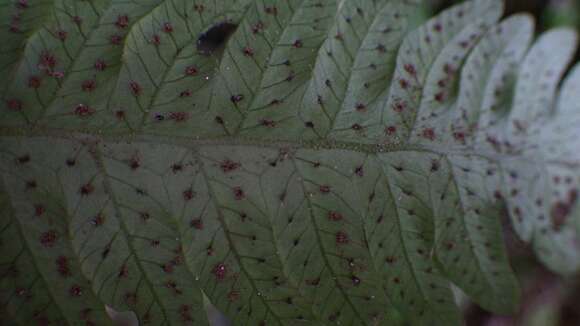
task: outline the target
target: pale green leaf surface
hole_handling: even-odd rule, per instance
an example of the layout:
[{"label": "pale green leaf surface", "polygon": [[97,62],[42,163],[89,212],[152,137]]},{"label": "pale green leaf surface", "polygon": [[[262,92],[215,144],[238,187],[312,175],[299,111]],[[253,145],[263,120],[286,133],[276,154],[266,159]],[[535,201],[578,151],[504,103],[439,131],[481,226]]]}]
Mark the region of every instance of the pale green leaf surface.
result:
[{"label": "pale green leaf surface", "polygon": [[[143,325],[208,325],[204,296],[236,325],[395,325],[405,320],[414,325],[460,325],[461,321],[451,288],[455,285],[484,308],[497,313],[512,313],[519,304],[518,281],[512,273],[503,243],[501,217],[505,207],[519,236],[530,243],[548,267],[565,275],[579,269],[577,188],[580,159],[577,141],[579,69],[575,68],[559,90],[558,85],[574,50],[576,35],[567,29],[548,32],[532,45],[533,24],[527,16],[514,16],[498,22],[502,14],[501,0],[473,0],[447,10],[412,32],[406,19],[415,9],[416,1],[390,0],[279,0],[209,1],[160,0],[140,2],[63,0],[32,7],[0,6],[28,17],[44,12],[44,20],[23,23],[23,33],[2,31],[14,44],[1,46],[0,71],[10,72],[0,86],[3,105],[0,111],[1,237],[0,303],[19,325],[35,319],[64,324],[109,323],[105,305],[119,311],[134,311]],[[208,34],[223,32],[222,44],[207,44]]]}]

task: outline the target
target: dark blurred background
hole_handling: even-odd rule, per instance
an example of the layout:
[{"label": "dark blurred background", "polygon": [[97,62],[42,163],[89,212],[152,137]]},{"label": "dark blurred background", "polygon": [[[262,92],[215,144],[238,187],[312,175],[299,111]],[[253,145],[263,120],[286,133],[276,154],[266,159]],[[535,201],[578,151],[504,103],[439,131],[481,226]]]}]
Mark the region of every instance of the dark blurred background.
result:
[{"label": "dark blurred background", "polygon": [[[511,258],[512,266],[520,280],[523,295],[521,308],[516,315],[508,317],[494,315],[486,312],[464,298],[463,306],[466,326],[580,326],[580,275],[566,278],[556,275],[545,269],[534,257],[531,248],[517,239],[506,216],[505,223],[505,236]],[[536,30],[538,34],[549,29],[557,27],[567,26],[577,29],[580,33],[580,0],[506,0],[506,15],[524,12],[530,13],[535,17],[537,25]],[[423,10],[425,19],[454,4],[463,1],[455,0],[426,0]],[[577,54],[576,61],[580,60],[580,50]]]}]

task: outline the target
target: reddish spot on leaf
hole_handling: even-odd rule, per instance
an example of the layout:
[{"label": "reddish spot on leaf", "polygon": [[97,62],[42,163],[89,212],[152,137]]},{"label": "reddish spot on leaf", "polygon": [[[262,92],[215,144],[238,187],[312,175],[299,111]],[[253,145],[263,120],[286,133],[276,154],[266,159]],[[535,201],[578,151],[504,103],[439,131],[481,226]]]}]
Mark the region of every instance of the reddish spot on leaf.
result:
[{"label": "reddish spot on leaf", "polygon": [[218,263],[220,264],[215,265],[212,271],[212,272],[218,281],[221,281],[225,279],[227,274],[227,268],[225,264],[222,263]]},{"label": "reddish spot on leaf", "polygon": [[115,26],[120,29],[124,29],[128,27],[129,23],[129,17],[126,15],[119,15],[115,23]]},{"label": "reddish spot on leaf", "polygon": [[336,243],[340,245],[348,244],[349,243],[349,239],[348,235],[344,232],[342,231],[338,231],[335,236]]},{"label": "reddish spot on leaf", "polygon": [[28,80],[28,87],[31,88],[38,89],[41,85],[41,78],[38,76],[30,76]]},{"label": "reddish spot on leaf", "polygon": [[417,72],[415,66],[411,64],[405,64],[403,68],[409,74],[413,76],[415,76]]},{"label": "reddish spot on leaf", "polygon": [[385,134],[389,136],[395,135],[397,130],[398,129],[394,126],[387,126],[385,129]]},{"label": "reddish spot on leaf", "polygon": [[252,26],[252,33],[255,34],[259,33],[260,32],[264,29],[264,25],[263,22],[260,21],[258,22]]},{"label": "reddish spot on leaf", "polygon": [[110,36],[109,40],[112,45],[119,45],[121,44],[123,40],[122,36],[115,34],[114,34]]},{"label": "reddish spot on leaf", "polygon": [[140,95],[142,91],[142,87],[141,86],[138,82],[134,81],[131,81],[129,84],[129,85],[131,92],[134,96],[138,96]]},{"label": "reddish spot on leaf", "polygon": [[169,115],[169,119],[170,119],[176,122],[180,122],[187,121],[189,118],[190,117],[188,112],[184,112],[181,111],[177,112],[170,112]]},{"label": "reddish spot on leaf", "polygon": [[319,187],[319,191],[324,194],[325,194],[329,193],[331,189],[330,186],[326,185],[322,185]]},{"label": "reddish spot on leaf", "polygon": [[78,104],[75,108],[74,110],[74,114],[82,118],[87,117],[95,113],[95,110],[92,108],[84,104]]},{"label": "reddish spot on leaf", "polygon": [[56,66],[57,62],[57,61],[54,55],[47,51],[43,51],[40,55],[39,62],[39,69],[42,70],[46,70],[50,71]]},{"label": "reddish spot on leaf", "polygon": [[220,167],[221,169],[224,173],[228,173],[233,171],[239,168],[241,165],[240,163],[232,161],[228,159],[226,159],[220,163]]},{"label": "reddish spot on leaf", "polygon": [[16,112],[21,111],[23,107],[23,103],[18,99],[14,99],[14,98],[6,101],[6,105],[8,109],[8,110]]},{"label": "reddish spot on leaf", "polygon": [[94,192],[94,187],[91,183],[87,183],[87,184],[82,185],[79,191],[82,196],[87,196],[92,193]]},{"label": "reddish spot on leaf", "polygon": [[128,268],[126,264],[123,264],[120,268],[120,269],[117,276],[119,277],[117,278],[124,278],[128,277],[129,271],[128,273]]},{"label": "reddish spot on leaf", "polygon": [[100,71],[104,71],[107,67],[107,65],[104,60],[100,59],[97,59],[94,64],[94,66],[95,70]]},{"label": "reddish spot on leaf", "polygon": [[237,200],[241,200],[245,198],[245,194],[242,188],[240,187],[234,187],[233,190],[234,198]]},{"label": "reddish spot on leaf", "polygon": [[78,297],[82,296],[82,289],[81,287],[77,285],[72,285],[69,290],[69,294],[74,297]]},{"label": "reddish spot on leaf", "polygon": [[364,173],[363,166],[359,166],[355,168],[355,174],[360,177],[363,177],[364,175]]},{"label": "reddish spot on leaf", "polygon": [[295,48],[300,48],[304,45],[303,44],[301,40],[295,40],[295,42],[291,45]]},{"label": "reddish spot on leaf", "polygon": [[68,259],[64,256],[59,256],[56,261],[57,269],[58,273],[63,277],[66,278],[72,275],[69,268]]},{"label": "reddish spot on leaf", "polygon": [[185,69],[185,74],[189,76],[193,76],[197,74],[198,72],[197,66],[191,65]]},{"label": "reddish spot on leaf", "polygon": [[573,206],[575,202],[564,201],[560,201],[553,204],[550,212],[552,223],[553,229],[556,231],[560,231],[565,224],[572,211]]},{"label": "reddish spot on leaf", "polygon": [[40,237],[40,243],[46,248],[52,248],[54,245],[57,239],[57,232],[54,230],[48,230],[50,231],[43,232]]},{"label": "reddish spot on leaf", "polygon": [[87,80],[83,81],[81,85],[81,89],[86,92],[92,92],[96,87],[96,81],[92,79],[91,80]]},{"label": "reddish spot on leaf", "polygon": [[183,191],[182,195],[184,200],[186,201],[190,201],[195,196],[195,192],[190,188]]},{"label": "reddish spot on leaf", "polygon": [[401,88],[406,90],[407,89],[408,89],[410,85],[408,81],[405,79],[401,79],[403,78],[399,79],[399,84]]},{"label": "reddish spot on leaf", "polygon": [[342,214],[336,211],[329,211],[328,215],[328,219],[332,221],[339,221],[343,219],[343,218]]},{"label": "reddish spot on leaf", "polygon": [[91,224],[92,225],[96,227],[103,225],[105,221],[105,217],[102,213],[98,213],[95,217],[92,218],[90,222]]},{"label": "reddish spot on leaf", "polygon": [[171,23],[167,22],[166,21],[163,25],[163,31],[166,33],[172,33],[173,31],[173,27]]},{"label": "reddish spot on leaf", "polygon": [[238,301],[241,295],[239,291],[238,291],[233,290],[228,293],[228,301],[233,302]]},{"label": "reddish spot on leaf", "polygon": [[45,207],[41,204],[35,204],[34,206],[35,216],[39,217],[43,215],[46,211]]},{"label": "reddish spot on leaf", "polygon": [[204,226],[203,222],[201,218],[196,218],[198,219],[194,219],[190,222],[190,226],[194,228],[194,229],[201,230],[205,227]]},{"label": "reddish spot on leaf", "polygon": [[243,54],[248,57],[253,57],[254,53],[254,51],[251,47],[247,46],[243,48]]},{"label": "reddish spot on leaf", "polygon": [[424,138],[432,141],[435,140],[436,137],[435,132],[433,128],[426,128],[422,130],[421,136]]},{"label": "reddish spot on leaf", "polygon": [[61,41],[65,41],[67,39],[68,33],[66,31],[62,30],[57,30],[55,33],[56,38],[57,38]]}]

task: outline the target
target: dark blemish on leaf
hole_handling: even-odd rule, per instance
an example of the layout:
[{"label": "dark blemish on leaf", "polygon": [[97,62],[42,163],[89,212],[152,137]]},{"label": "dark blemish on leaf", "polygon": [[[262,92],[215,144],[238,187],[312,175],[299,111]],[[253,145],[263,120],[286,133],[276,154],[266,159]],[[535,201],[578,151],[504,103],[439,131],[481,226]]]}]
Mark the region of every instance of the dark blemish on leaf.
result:
[{"label": "dark blemish on leaf", "polygon": [[107,245],[104,249],[101,254],[102,259],[104,259],[109,256],[110,250],[111,250],[110,245]]},{"label": "dark blemish on leaf", "polygon": [[353,275],[351,278],[351,280],[354,286],[359,286],[361,282],[360,278],[357,278],[359,277]]},{"label": "dark blemish on leaf", "polygon": [[310,128],[314,128],[314,123],[312,121],[308,121],[306,122],[305,123],[305,127]]},{"label": "dark blemish on leaf", "polygon": [[268,128],[274,128],[276,126],[276,122],[270,119],[263,119],[261,120],[260,121],[260,125],[261,125]]},{"label": "dark blemish on leaf", "polygon": [[18,164],[25,164],[30,162],[31,158],[29,154],[25,154],[17,158],[16,160]]},{"label": "dark blemish on leaf", "polygon": [[200,54],[204,55],[209,56],[213,54],[223,48],[228,38],[234,33],[238,26],[229,22],[223,22],[213,26],[199,37],[197,41],[197,50]]},{"label": "dark blemish on leaf", "polygon": [[320,193],[326,194],[330,192],[331,189],[330,186],[326,185],[321,185],[319,188]]},{"label": "dark blemish on leaf", "polygon": [[362,177],[364,176],[364,173],[363,166],[359,166],[355,168],[355,171],[354,171],[357,176]]},{"label": "dark blemish on leaf", "polygon": [[166,116],[161,113],[155,113],[154,116],[154,120],[160,122],[160,121],[164,121]]},{"label": "dark blemish on leaf", "polygon": [[92,193],[94,192],[94,187],[91,183],[87,183],[87,184],[82,185],[79,191],[79,193],[83,196],[87,196]]},{"label": "dark blemish on leaf", "polygon": [[134,171],[138,169],[140,166],[141,165],[137,157],[132,157],[128,162],[130,169]]},{"label": "dark blemish on leaf", "polygon": [[434,158],[431,162],[431,169],[430,167],[431,172],[436,172],[438,171],[440,167],[440,163],[439,160],[435,159]]},{"label": "dark blemish on leaf", "polygon": [[82,288],[78,285],[72,285],[69,290],[69,294],[74,297],[78,297],[82,296]]},{"label": "dark blemish on leaf", "polygon": [[264,11],[265,11],[265,13],[276,16],[278,13],[277,7],[273,6],[269,6],[271,7],[266,7]]},{"label": "dark blemish on leaf", "polygon": [[182,192],[182,196],[185,201],[190,201],[195,196],[195,192],[190,188],[188,189],[187,189]]},{"label": "dark blemish on leaf", "polygon": [[380,53],[386,53],[386,49],[385,45],[381,44],[378,44],[376,48],[376,50]]},{"label": "dark blemish on leaf", "polygon": [[362,126],[360,124],[356,123],[352,125],[351,128],[352,129],[356,131],[358,131],[362,130]]},{"label": "dark blemish on leaf", "polygon": [[37,182],[34,180],[31,180],[27,181],[25,185],[25,189],[28,190],[37,188]]},{"label": "dark blemish on leaf", "polygon": [[181,91],[179,95],[180,98],[191,97],[192,95],[192,91],[188,89]]},{"label": "dark blemish on leaf", "polygon": [[231,102],[235,104],[236,104],[242,101],[244,98],[243,94],[238,94],[236,95],[232,95],[230,98]]}]

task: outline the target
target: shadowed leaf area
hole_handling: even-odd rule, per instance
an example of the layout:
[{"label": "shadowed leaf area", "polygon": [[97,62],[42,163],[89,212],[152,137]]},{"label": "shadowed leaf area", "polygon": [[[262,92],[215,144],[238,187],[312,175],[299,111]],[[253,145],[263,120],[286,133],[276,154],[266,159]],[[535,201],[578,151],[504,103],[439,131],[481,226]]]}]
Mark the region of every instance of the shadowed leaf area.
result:
[{"label": "shadowed leaf area", "polygon": [[455,297],[459,290],[484,309],[499,314],[512,314],[520,304],[519,284],[510,266],[502,236],[502,215],[509,214],[515,232],[534,249],[535,254],[551,271],[570,276],[580,265],[578,186],[580,182],[580,98],[580,68],[563,77],[576,48],[576,33],[566,29],[549,30],[534,41],[533,19],[525,15],[503,17],[502,0],[471,0],[445,10],[416,29],[410,25],[419,3],[409,0],[154,0],[132,1],[21,0],[0,2],[0,225],[0,304],[11,325],[111,325],[110,311],[133,311],[142,325],[209,325],[205,306],[210,302],[235,325],[461,325],[462,319]]}]

